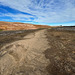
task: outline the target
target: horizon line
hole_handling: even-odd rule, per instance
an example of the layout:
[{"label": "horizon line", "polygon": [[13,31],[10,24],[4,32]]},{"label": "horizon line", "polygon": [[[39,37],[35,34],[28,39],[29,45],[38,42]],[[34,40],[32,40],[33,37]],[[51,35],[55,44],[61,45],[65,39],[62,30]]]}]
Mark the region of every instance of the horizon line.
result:
[{"label": "horizon line", "polygon": [[[44,23],[42,24],[37,22],[35,23],[30,22],[26,22],[14,21],[0,21],[1,22],[15,22],[22,23],[26,23],[36,25],[42,25],[53,26],[75,26],[75,24],[70,25],[68,24],[62,23],[64,24],[60,23],[47,23],[49,24]],[[51,24],[52,24],[53,25],[51,25]]]}]

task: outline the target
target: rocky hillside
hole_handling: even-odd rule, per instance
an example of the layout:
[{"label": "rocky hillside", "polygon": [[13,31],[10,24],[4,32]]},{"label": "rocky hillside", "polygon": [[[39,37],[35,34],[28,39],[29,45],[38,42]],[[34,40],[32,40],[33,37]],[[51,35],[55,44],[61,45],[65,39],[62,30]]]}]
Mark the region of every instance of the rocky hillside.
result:
[{"label": "rocky hillside", "polygon": [[25,30],[32,29],[45,28],[49,28],[51,26],[43,25],[37,25],[25,23],[15,22],[6,22],[0,21],[0,29],[5,30],[23,30],[27,29]]}]

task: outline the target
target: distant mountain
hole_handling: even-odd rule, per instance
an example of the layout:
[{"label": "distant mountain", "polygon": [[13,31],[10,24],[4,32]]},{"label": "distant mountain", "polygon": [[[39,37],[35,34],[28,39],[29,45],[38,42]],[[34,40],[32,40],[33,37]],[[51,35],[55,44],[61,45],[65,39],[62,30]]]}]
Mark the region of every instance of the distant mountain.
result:
[{"label": "distant mountain", "polygon": [[5,30],[23,30],[27,29],[25,30],[32,29],[45,28],[50,28],[52,26],[44,25],[38,25],[25,23],[15,22],[10,22],[0,21],[0,29]]}]

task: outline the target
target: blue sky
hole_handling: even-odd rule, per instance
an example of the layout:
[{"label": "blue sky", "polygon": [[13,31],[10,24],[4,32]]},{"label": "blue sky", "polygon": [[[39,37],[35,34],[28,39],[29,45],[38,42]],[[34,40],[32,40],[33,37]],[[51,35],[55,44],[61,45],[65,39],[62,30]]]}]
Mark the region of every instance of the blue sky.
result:
[{"label": "blue sky", "polygon": [[55,26],[56,25],[75,25],[75,0],[0,0],[0,21],[4,21],[15,22],[22,22],[27,23],[38,24],[51,25]]}]

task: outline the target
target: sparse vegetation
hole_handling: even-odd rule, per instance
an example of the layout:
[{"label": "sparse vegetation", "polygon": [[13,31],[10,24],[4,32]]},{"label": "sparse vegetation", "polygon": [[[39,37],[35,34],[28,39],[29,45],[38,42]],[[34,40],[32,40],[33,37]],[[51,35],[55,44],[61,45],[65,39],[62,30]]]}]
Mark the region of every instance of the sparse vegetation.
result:
[{"label": "sparse vegetation", "polygon": [[49,43],[49,44],[51,48],[47,49],[44,53],[45,53],[46,58],[50,60],[50,64],[48,65],[46,69],[47,69],[48,72],[52,75],[74,75],[75,73],[75,64],[74,66],[75,58],[75,54],[74,56],[75,50],[75,40],[74,42],[75,38],[75,31],[72,31],[68,30],[70,31],[66,30],[68,31],[64,30],[66,31],[62,30],[53,30],[55,29],[51,30],[48,29],[47,32],[47,36]]},{"label": "sparse vegetation", "polygon": [[1,28],[0,31],[3,31]]},{"label": "sparse vegetation", "polygon": [[29,34],[30,33],[34,33],[34,32],[42,29],[41,27],[40,29],[32,30],[17,30],[17,32],[21,31],[21,33],[16,33],[16,31],[5,31],[1,33],[0,34],[4,34],[2,35],[0,35],[0,48],[4,45],[8,43],[12,42],[23,39],[23,37]]}]

